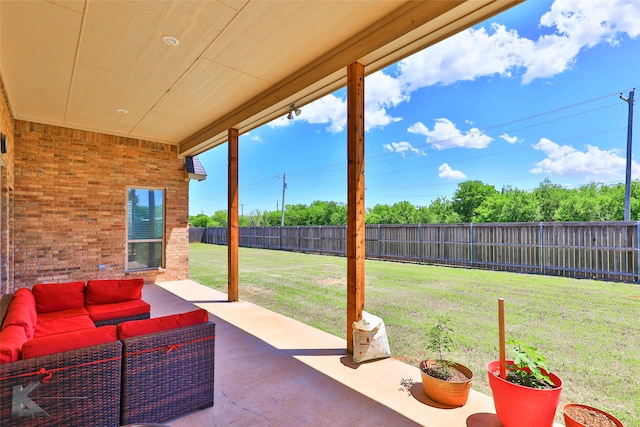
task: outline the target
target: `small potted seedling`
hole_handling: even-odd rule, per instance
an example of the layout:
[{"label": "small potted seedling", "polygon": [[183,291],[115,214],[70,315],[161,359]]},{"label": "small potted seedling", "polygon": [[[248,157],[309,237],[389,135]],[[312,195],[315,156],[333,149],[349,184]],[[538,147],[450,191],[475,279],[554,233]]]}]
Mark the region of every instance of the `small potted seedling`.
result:
[{"label": "small potted seedling", "polygon": [[434,353],[435,358],[423,360],[420,365],[423,387],[425,394],[434,401],[441,404],[454,407],[463,406],[467,401],[472,382],[473,374],[468,368],[460,364],[445,359],[444,355],[453,343],[453,332],[449,324],[451,319],[447,316],[440,316],[436,323],[428,332],[428,340],[427,349]]},{"label": "small potted seedling", "polygon": [[562,386],[562,379],[548,371],[545,358],[532,346],[513,341],[509,342],[511,360],[506,359],[506,348],[504,336],[504,301],[500,298],[499,303],[500,349],[500,360],[494,360],[487,365],[489,384],[491,388],[496,412],[503,427],[551,427],[554,421],[556,409],[559,403]]}]

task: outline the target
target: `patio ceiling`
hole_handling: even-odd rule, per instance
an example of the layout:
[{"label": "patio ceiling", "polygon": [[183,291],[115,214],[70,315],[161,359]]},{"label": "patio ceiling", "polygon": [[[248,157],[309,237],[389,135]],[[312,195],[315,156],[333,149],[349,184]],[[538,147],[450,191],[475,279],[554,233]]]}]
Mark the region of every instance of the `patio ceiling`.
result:
[{"label": "patio ceiling", "polygon": [[[358,61],[364,65],[366,74],[376,71],[476,23],[491,17],[522,0],[328,1],[207,0],[197,1],[1,0],[0,5],[0,70],[15,119],[30,121],[178,145],[180,155],[196,155],[227,140],[227,129],[234,127],[242,134],[287,113],[290,103],[301,107],[346,85],[346,65]],[[175,36],[181,43],[170,47],[162,41],[164,35]]]}]

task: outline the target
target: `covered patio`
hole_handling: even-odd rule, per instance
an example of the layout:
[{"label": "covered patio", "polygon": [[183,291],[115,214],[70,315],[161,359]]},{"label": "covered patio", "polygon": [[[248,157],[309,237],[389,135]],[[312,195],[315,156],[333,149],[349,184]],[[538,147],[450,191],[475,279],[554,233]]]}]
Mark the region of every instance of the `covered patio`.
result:
[{"label": "covered patio", "polygon": [[[405,425],[498,427],[491,398],[473,391],[468,404],[459,409],[444,409],[426,399],[421,388],[418,368],[390,359],[356,365],[352,364],[350,330],[365,306],[364,273],[364,107],[364,77],[523,1],[519,0],[473,0],[317,2],[274,2],[245,0],[103,2],[105,1],[0,1],[0,125],[3,143],[0,152],[1,211],[0,216],[0,293],[9,293],[36,283],[137,276],[145,279],[144,299],[152,305],[152,317],[187,311],[194,304],[207,309],[216,323],[215,406],[168,422],[171,426],[224,425]],[[347,90],[348,228],[347,338],[335,337],[241,300],[242,284],[238,282],[238,150],[239,136],[346,86]],[[226,143],[228,151],[229,277],[226,295],[188,280],[188,178],[184,159]],[[134,250],[137,241],[129,232],[136,190],[160,194],[161,230],[154,244],[160,249],[137,267],[141,251]],[[418,382],[403,390],[404,379]]]},{"label": "covered patio", "polygon": [[[170,427],[187,427],[221,425],[296,426],[306,425],[321,426],[369,425],[373,426],[500,427],[491,398],[472,389],[467,405],[460,408],[447,408],[428,399],[423,392],[418,368],[391,358],[357,364],[352,363],[352,356],[346,352],[346,340],[334,336],[245,301],[227,303],[227,295],[190,280],[145,285],[143,296],[152,306],[152,317],[186,311],[196,306],[206,309],[216,324],[215,401],[214,407],[194,412],[166,422]],[[414,385],[403,386],[407,380],[414,380]]]}]

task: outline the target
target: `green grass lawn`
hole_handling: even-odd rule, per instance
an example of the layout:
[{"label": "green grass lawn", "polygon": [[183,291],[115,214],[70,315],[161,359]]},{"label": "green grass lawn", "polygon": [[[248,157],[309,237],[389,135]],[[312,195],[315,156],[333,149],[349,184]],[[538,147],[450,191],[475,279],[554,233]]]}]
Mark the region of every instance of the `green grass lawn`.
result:
[{"label": "green grass lawn", "polygon": [[[400,263],[368,260],[365,267],[365,310],[382,318],[385,323],[393,357],[417,366],[420,360],[434,356],[424,351],[427,340],[426,332],[441,314],[449,314],[456,335],[453,348],[448,357],[469,367],[474,373],[474,389],[490,394],[485,365],[499,356],[497,300],[501,297],[505,299],[507,339],[524,341],[534,346],[547,357],[550,369],[564,380],[561,404],[557,413],[560,420],[562,404],[571,402],[582,403],[612,412],[628,427],[640,427],[640,285]],[[341,337],[346,337],[346,258],[257,249],[239,248],[239,294],[241,298]],[[190,278],[202,284],[226,292],[227,288],[227,246],[190,244]]]}]

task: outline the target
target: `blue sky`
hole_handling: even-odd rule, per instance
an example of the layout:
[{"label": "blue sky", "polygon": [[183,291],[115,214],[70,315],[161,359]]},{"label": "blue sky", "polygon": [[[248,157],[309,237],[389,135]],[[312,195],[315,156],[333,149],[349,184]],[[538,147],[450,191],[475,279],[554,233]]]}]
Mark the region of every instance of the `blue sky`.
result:
[{"label": "blue sky", "polygon": [[[552,1],[530,0],[455,36],[365,78],[365,206],[406,201],[424,207],[437,197],[451,198],[461,181],[478,179],[499,189],[508,185],[525,190],[536,188],[545,178],[567,187],[593,182],[610,184],[625,181],[628,104],[618,97],[640,86],[640,0],[561,0]],[[283,177],[286,173],[285,203],[306,204],[320,200],[346,203],[346,92],[345,88],[302,108],[302,113],[292,121],[283,117],[239,137],[239,201],[242,214],[275,209],[281,204]],[[227,209],[227,143],[198,155],[208,174],[206,181],[190,183],[190,215]],[[633,179],[640,179],[640,159],[634,155]],[[635,108],[634,139],[638,140],[640,122]]]}]

